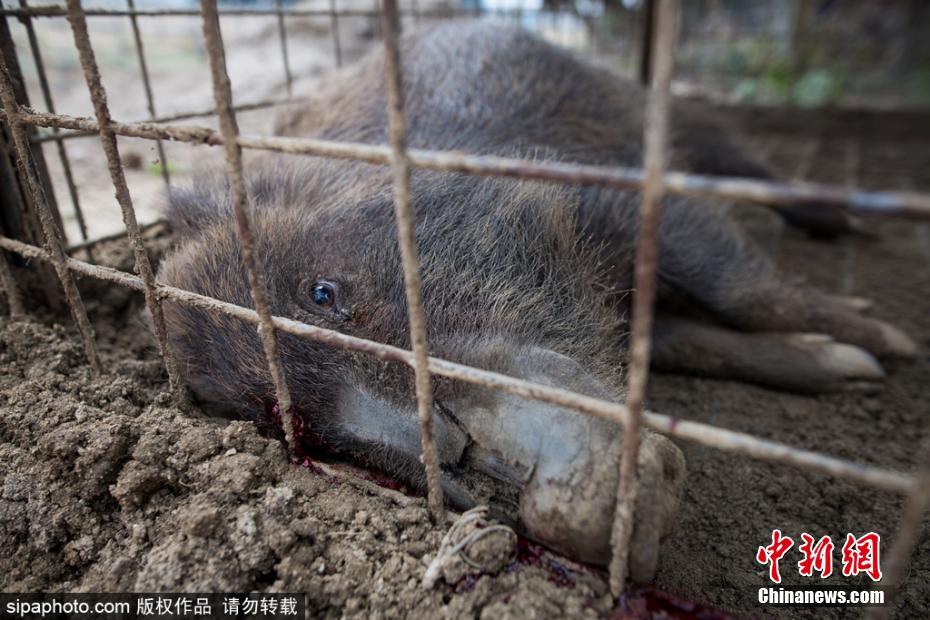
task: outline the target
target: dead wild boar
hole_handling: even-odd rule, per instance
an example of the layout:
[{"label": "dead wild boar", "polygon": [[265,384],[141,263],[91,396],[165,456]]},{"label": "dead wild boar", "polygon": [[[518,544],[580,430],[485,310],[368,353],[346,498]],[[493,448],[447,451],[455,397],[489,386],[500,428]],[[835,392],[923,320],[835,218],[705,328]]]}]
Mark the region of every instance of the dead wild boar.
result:
[{"label": "dead wild boar", "polygon": [[[637,192],[415,170],[411,183],[431,355],[602,398],[621,400],[639,199]],[[889,324],[864,316],[859,302],[784,283],[767,260],[727,221],[701,201],[669,196],[663,202],[654,365],[658,368],[750,381],[784,389],[815,392],[882,380],[883,372],[875,357],[913,354],[915,344]],[[402,47],[409,146],[543,160],[636,166],[641,162],[642,89],[515,28],[451,22],[405,38]],[[393,212],[391,172],[386,166],[274,154],[255,161],[246,169],[258,252],[275,314],[402,347],[409,347],[405,294]],[[584,561],[606,563],[616,487],[619,431],[614,425],[559,407],[435,376],[435,419],[445,492],[460,507],[486,502],[533,537]],[[407,367],[280,333],[280,351],[296,411],[325,448],[418,486],[423,480],[412,371]],[[254,325],[169,302],[165,307],[172,347],[200,404],[209,411],[258,418],[273,404],[273,389]],[[168,211],[181,243],[160,267],[159,281],[244,306],[252,306],[222,169],[171,195]],[[278,122],[282,134],[379,144],[388,142],[382,53],[375,53],[322,86],[316,99]],[[685,468],[681,453],[668,439],[647,431],[644,436],[631,568],[634,579],[648,580],[656,570],[658,544],[674,517]],[[723,174],[768,174],[729,144],[701,118],[681,108],[672,157],[674,167]],[[816,228],[819,221],[802,213],[795,221]]]}]

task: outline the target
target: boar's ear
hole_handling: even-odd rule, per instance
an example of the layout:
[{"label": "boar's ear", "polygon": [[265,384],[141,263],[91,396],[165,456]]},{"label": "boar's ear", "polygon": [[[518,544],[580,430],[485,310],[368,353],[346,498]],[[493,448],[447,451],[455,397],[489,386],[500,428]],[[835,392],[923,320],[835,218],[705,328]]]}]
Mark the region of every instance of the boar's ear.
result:
[{"label": "boar's ear", "polygon": [[196,235],[220,221],[228,219],[231,215],[228,193],[225,187],[221,188],[211,184],[196,183],[193,187],[173,188],[169,189],[163,210],[163,214],[169,222],[174,232],[183,238],[188,238]]},{"label": "boar's ear", "polygon": [[[209,167],[196,172],[191,186],[169,189],[162,212],[176,234],[183,238],[193,237],[221,222],[232,221],[233,215],[228,180],[223,169]],[[246,171],[246,181],[251,207],[257,211],[271,208],[305,204],[310,201],[318,185],[313,169],[308,169],[295,160],[267,159],[253,161]]]}]

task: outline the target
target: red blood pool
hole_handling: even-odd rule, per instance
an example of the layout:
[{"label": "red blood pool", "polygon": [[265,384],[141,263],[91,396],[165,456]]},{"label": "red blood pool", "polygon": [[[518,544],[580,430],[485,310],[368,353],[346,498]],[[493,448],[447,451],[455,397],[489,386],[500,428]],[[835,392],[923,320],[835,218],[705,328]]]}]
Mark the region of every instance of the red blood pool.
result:
[{"label": "red blood pool", "polygon": [[611,620],[646,620],[656,618],[662,618],[666,620],[736,620],[737,617],[730,614],[676,594],[669,593],[650,586],[633,586],[628,592],[622,595],[617,606],[610,616]]}]

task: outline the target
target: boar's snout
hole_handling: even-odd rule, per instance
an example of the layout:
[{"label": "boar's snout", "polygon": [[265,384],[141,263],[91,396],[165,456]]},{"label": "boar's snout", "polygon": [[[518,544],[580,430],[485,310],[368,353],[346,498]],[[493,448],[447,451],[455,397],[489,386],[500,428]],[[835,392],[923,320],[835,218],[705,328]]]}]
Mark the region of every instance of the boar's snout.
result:
[{"label": "boar's snout", "polygon": [[[610,538],[616,499],[621,430],[617,425],[565,408],[495,390],[474,387],[453,400],[435,400],[434,427],[442,465],[442,483],[449,499],[461,509],[480,504],[490,505],[495,516],[516,526],[522,533],[582,561],[603,566],[610,560]],[[638,495],[630,560],[631,577],[638,581],[651,581],[657,567],[659,542],[670,529],[677,509],[685,472],[684,459],[679,449],[665,437],[645,431],[639,461],[640,491]],[[342,431],[374,450],[392,453],[395,466],[407,464],[412,475],[419,469],[420,435],[416,412],[411,406],[399,407],[354,385],[344,388],[337,413]],[[505,372],[519,378],[610,400],[614,395],[572,358],[538,347],[526,347],[515,352],[505,363]]]}]

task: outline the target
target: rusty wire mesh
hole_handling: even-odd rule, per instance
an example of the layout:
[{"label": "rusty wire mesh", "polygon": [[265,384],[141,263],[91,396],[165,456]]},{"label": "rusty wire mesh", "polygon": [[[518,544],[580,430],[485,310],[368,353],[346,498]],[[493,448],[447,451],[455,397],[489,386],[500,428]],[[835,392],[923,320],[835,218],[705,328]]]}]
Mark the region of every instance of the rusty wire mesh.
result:
[{"label": "rusty wire mesh", "polygon": [[644,128],[644,180],[640,213],[640,224],[635,253],[634,295],[632,308],[630,357],[628,373],[626,403],[629,412],[622,447],[616,509],[611,540],[614,551],[610,566],[610,587],[615,596],[623,591],[627,573],[627,554],[622,552],[628,548],[633,532],[634,514],[637,492],[637,472],[641,435],[642,418],[649,372],[659,246],[659,230],[663,173],[667,163],[669,124],[670,90],[673,67],[673,51],[678,16],[675,3],[664,1],[660,3],[656,36],[649,37],[656,66],[651,78]]},{"label": "rusty wire mesh", "polygon": [[235,115],[232,109],[232,97],[231,84],[227,71],[216,1],[202,0],[203,28],[210,64],[216,108],[223,137],[231,200],[252,298],[259,317],[258,329],[280,409],[283,427],[288,447],[294,449],[293,415],[289,390],[279,354],[275,329],[271,321],[271,313],[264,273],[258,266],[260,262],[255,252],[255,243],[243,170],[241,148],[235,141],[239,131]]},{"label": "rusty wire mesh", "polygon": [[422,305],[421,283],[415,235],[415,214],[411,203],[410,188],[410,164],[407,148],[404,95],[400,54],[399,32],[400,28],[397,0],[383,0],[384,14],[382,25],[385,47],[385,78],[388,94],[389,134],[391,151],[391,164],[394,175],[394,204],[408,308],[411,348],[414,355],[414,363],[417,405],[422,437],[422,458],[426,471],[429,508],[435,520],[440,521],[443,513],[443,502],[440,484],[439,463],[432,423],[433,401],[430,374],[428,367],[428,350],[425,315]]},{"label": "rusty wire mesh", "polygon": [[[156,333],[173,385],[179,380],[157,318],[162,300],[167,299],[237,318],[258,327],[283,415],[288,445],[293,446],[286,378],[277,351],[276,330],[408,365],[415,370],[430,507],[436,517],[443,511],[438,466],[431,430],[430,374],[439,375],[570,408],[623,425],[627,431],[623,447],[611,569],[611,588],[617,595],[625,582],[627,548],[636,486],[635,466],[640,424],[670,436],[767,461],[798,467],[907,496],[891,555],[887,585],[892,592],[900,583],[930,499],[930,449],[917,456],[918,472],[909,474],[873,467],[733,431],[641,410],[648,370],[656,259],[659,198],[665,193],[744,200],[779,206],[814,202],[859,213],[930,219],[930,196],[908,192],[866,192],[855,188],[855,152],[851,153],[846,187],[719,178],[663,171],[668,114],[668,97],[678,0],[658,0],[654,20],[656,36],[649,59],[655,70],[650,112],[647,116],[645,169],[555,163],[406,148],[403,97],[398,40],[400,25],[397,0],[385,0],[382,11],[337,10],[335,0],[324,10],[284,9],[279,1],[273,9],[218,9],[216,0],[202,0],[201,10],[171,9],[138,10],[130,0],[127,10],[84,9],[78,0],[68,0],[67,6],[31,7],[21,0],[19,8],[1,8],[0,15],[17,17],[26,25],[48,112],[37,112],[18,103],[6,63],[0,55],[0,93],[3,105],[2,115],[14,136],[17,165],[40,217],[46,241],[45,249],[0,235],[0,249],[54,265],[92,367],[101,367],[92,329],[74,281],[74,273],[104,280],[145,293],[146,304],[155,317]],[[638,241],[629,398],[626,404],[610,402],[429,356],[421,301],[409,181],[411,167],[489,176],[503,176],[571,184],[594,184],[623,189],[644,189],[640,237]],[[265,285],[256,264],[241,156],[243,148],[356,160],[393,166],[396,215],[409,307],[412,351],[271,315]],[[236,112],[277,105],[288,100],[233,106],[219,25],[220,16],[276,15],[289,96],[292,79],[284,19],[289,16],[329,16],[336,63],[342,64],[337,19],[343,16],[380,17],[385,47],[391,144],[386,146],[310,139],[239,135]],[[235,214],[256,311],[156,282],[145,254],[141,236],[116,149],[116,135],[157,140],[165,177],[169,181],[161,144],[162,140],[224,146]],[[63,141],[74,137],[101,136],[140,276],[69,257],[36,171],[26,127],[52,127],[51,135],[33,137],[32,143],[56,141],[81,228],[82,241],[69,250],[90,250],[96,241],[88,240]],[[188,15],[202,17],[213,83],[215,110],[157,118],[137,16]],[[86,28],[86,16],[130,17],[150,118],[147,122],[128,123],[111,120]],[[31,18],[68,16],[95,107],[96,120],[55,113],[37,42],[29,26]],[[13,315],[23,314],[23,302],[5,256],[0,261],[0,277]],[[215,114],[220,118],[220,131],[165,123]],[[474,15],[474,11],[426,11],[413,7],[414,19]],[[877,617],[891,613],[888,607],[870,612]]]}]

